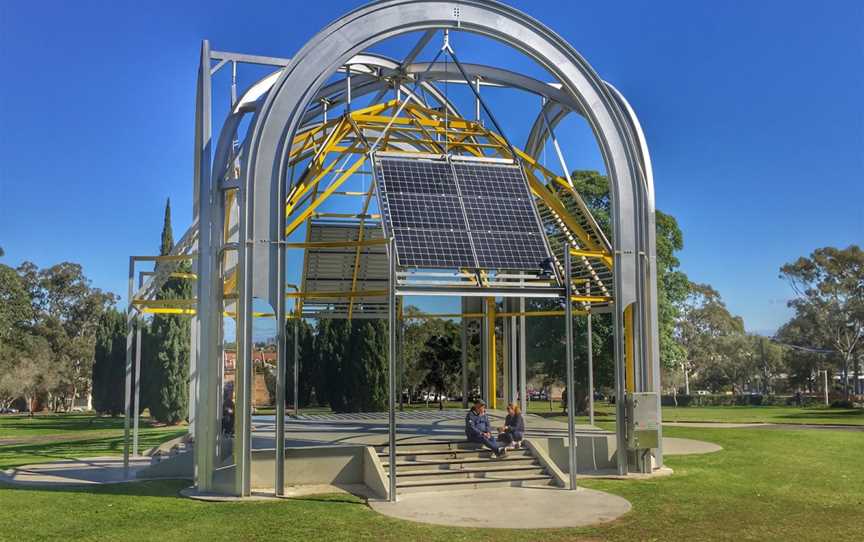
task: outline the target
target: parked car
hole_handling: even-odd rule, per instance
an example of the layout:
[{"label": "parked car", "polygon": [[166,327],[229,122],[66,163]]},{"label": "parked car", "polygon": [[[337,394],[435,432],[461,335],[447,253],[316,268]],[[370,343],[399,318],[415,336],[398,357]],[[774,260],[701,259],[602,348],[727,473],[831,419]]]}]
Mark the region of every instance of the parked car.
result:
[{"label": "parked car", "polygon": [[544,390],[532,390],[529,394],[529,399],[535,401],[541,400],[543,401],[548,400],[548,393]]},{"label": "parked car", "polygon": [[12,408],[2,408],[4,409],[0,409],[0,414],[16,414],[19,412],[18,409]]}]

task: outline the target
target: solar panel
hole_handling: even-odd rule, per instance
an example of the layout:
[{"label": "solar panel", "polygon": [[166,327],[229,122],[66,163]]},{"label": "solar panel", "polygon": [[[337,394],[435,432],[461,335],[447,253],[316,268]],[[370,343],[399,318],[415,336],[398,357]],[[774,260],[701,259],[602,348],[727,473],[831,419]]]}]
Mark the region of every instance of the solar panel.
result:
[{"label": "solar panel", "polygon": [[483,163],[438,159],[397,158],[378,156],[375,171],[381,211],[386,227],[395,237],[397,263],[401,266],[427,268],[471,268],[533,270],[540,269],[550,256],[530,191],[518,165]]}]

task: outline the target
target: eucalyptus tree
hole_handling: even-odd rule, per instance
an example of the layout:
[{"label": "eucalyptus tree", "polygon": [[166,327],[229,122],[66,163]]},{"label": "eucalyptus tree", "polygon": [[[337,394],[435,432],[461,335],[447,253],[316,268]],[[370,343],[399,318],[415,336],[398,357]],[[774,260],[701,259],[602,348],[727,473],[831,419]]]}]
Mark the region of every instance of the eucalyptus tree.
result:
[{"label": "eucalyptus tree", "polygon": [[856,358],[861,352],[864,333],[864,252],[858,245],[852,245],[844,249],[825,247],[814,250],[808,257],[802,257],[781,267],[780,276],[788,281],[797,296],[788,303],[802,322],[809,322],[815,329],[808,331],[814,346],[832,350],[836,353],[843,376],[844,396],[849,400],[849,381],[850,365],[855,363],[856,383],[860,374],[860,364]]}]

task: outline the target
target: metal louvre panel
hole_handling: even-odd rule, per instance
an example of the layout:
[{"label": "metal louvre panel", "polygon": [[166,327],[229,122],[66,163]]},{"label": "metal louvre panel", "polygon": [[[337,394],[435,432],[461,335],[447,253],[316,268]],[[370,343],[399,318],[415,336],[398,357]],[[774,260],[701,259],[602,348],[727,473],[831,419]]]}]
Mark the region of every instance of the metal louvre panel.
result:
[{"label": "metal louvre panel", "polygon": [[[383,290],[387,288],[387,259],[384,245],[360,246],[360,256],[357,260],[357,247],[314,247],[306,249],[305,272],[305,292],[342,292]],[[309,241],[314,242],[353,242],[359,240],[360,225],[356,223],[333,223],[313,222],[310,227]],[[313,305],[321,304],[333,310],[343,305],[346,312],[350,297],[337,297],[321,296],[304,298],[304,307],[311,309]],[[363,231],[363,238],[367,240],[383,239],[383,232],[379,224],[366,224]],[[380,296],[359,296],[353,298],[356,310],[363,311],[363,305],[382,301]],[[356,264],[356,282],[352,285]]]}]

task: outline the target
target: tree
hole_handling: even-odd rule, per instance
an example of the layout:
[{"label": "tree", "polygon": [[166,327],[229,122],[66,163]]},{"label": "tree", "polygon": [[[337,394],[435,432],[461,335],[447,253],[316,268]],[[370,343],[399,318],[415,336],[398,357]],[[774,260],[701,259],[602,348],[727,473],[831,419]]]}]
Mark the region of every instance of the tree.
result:
[{"label": "tree", "polygon": [[[677,341],[675,335],[675,325],[680,313],[681,307],[689,293],[689,282],[686,276],[680,269],[680,262],[674,253],[683,249],[683,235],[674,217],[657,210],[655,214],[656,232],[658,330],[661,364],[667,367],[679,366],[684,357],[684,351]],[[571,175],[575,189],[580,195],[608,238],[612,237],[611,208],[608,179],[598,172],[576,170]]]},{"label": "tree", "polygon": [[819,330],[811,337],[820,344],[810,345],[833,349],[839,358],[843,376],[845,399],[849,401],[849,365],[855,361],[856,382],[859,375],[859,365],[856,361],[856,356],[861,347],[864,330],[864,251],[855,244],[843,249],[825,247],[814,250],[809,257],[802,257],[781,267],[780,276],[788,281],[797,295],[788,305],[796,311],[796,315],[806,315]]},{"label": "tree", "polygon": [[86,392],[90,386],[95,342],[95,333],[101,313],[116,299],[114,295],[92,287],[79,264],[64,262],[42,270],[30,262],[24,262],[17,270],[22,283],[27,291],[32,303],[32,319],[27,325],[29,332],[45,339],[53,353],[52,375],[56,375],[55,385],[44,390],[48,395],[49,406],[55,410],[68,408],[74,398]]},{"label": "tree", "polygon": [[11,379],[15,384],[18,391],[16,395],[24,398],[27,408],[31,415],[35,407],[35,401],[40,394],[48,392],[56,387],[60,378],[56,364],[52,363],[54,355],[48,342],[45,338],[34,335],[27,335],[22,342],[18,363],[12,368]]},{"label": "tree", "polygon": [[15,335],[23,332],[33,317],[30,295],[22,279],[13,268],[0,264],[0,344],[13,341]]},{"label": "tree", "polygon": [[460,329],[458,325],[451,321],[441,321],[444,332],[430,335],[426,341],[424,350],[420,354],[419,364],[426,374],[423,384],[425,388],[437,392],[439,396],[439,408],[443,409],[443,395],[450,395],[461,386],[461,367],[462,363]]},{"label": "tree", "polygon": [[[708,285],[691,283],[689,287],[690,293],[682,307],[677,327],[677,339],[685,354],[681,364],[685,382],[685,393],[689,394],[689,375],[695,371],[702,373],[703,382],[716,389],[722,387],[730,382],[727,373],[722,369],[721,338],[733,335],[744,335],[744,325],[742,319],[729,313],[718,292]],[[725,346],[727,353],[735,349],[730,344]]]},{"label": "tree", "polygon": [[[175,424],[185,419],[188,413],[188,387],[191,331],[189,319],[179,315],[156,314],[147,329],[146,352],[142,369],[143,384],[146,391],[144,404],[148,407],[153,418],[163,423]],[[174,299],[188,299],[192,297],[191,285],[187,279],[173,277],[168,279],[157,293],[156,298],[161,300]],[[171,228],[170,199],[166,204],[161,238],[160,255],[169,255],[173,247],[173,236]],[[192,272],[188,264],[178,265],[178,272],[184,273]]]},{"label": "tree", "polygon": [[364,411],[379,411],[385,409],[388,403],[388,384],[387,380],[388,366],[388,340],[387,325],[383,319],[353,321],[350,351],[346,353],[342,384],[347,392],[345,396],[345,410],[353,412]]},{"label": "tree", "polygon": [[127,324],[125,315],[112,307],[101,316],[96,333],[94,355],[93,378],[93,406],[96,411],[114,416],[124,412],[124,390],[126,355]]},{"label": "tree", "polygon": [[163,220],[163,227],[161,235],[161,241],[159,253],[161,255],[169,255],[174,246],[173,237],[173,233],[171,221],[171,216],[170,197],[166,201]]},{"label": "tree", "polygon": [[178,317],[157,315],[152,324],[152,336],[158,338],[159,342],[150,358],[158,395],[150,398],[149,408],[151,416],[157,421],[168,424],[177,424],[187,417],[188,411],[189,349],[190,345],[189,322]]},{"label": "tree", "polygon": [[814,319],[809,317],[805,314],[797,314],[777,330],[776,337],[787,345],[792,345],[784,352],[784,359],[790,385],[797,389],[805,389],[809,392],[813,392],[820,388],[822,384],[816,380],[819,372],[830,368],[826,355],[811,346],[826,343],[822,337],[816,337],[821,332],[814,324]]},{"label": "tree", "polygon": [[339,412],[345,412],[348,405],[345,386],[345,375],[346,355],[350,346],[351,336],[350,322],[343,319],[321,319],[318,323],[318,329],[315,346],[317,363],[321,368],[319,385],[317,389],[333,410]]}]

